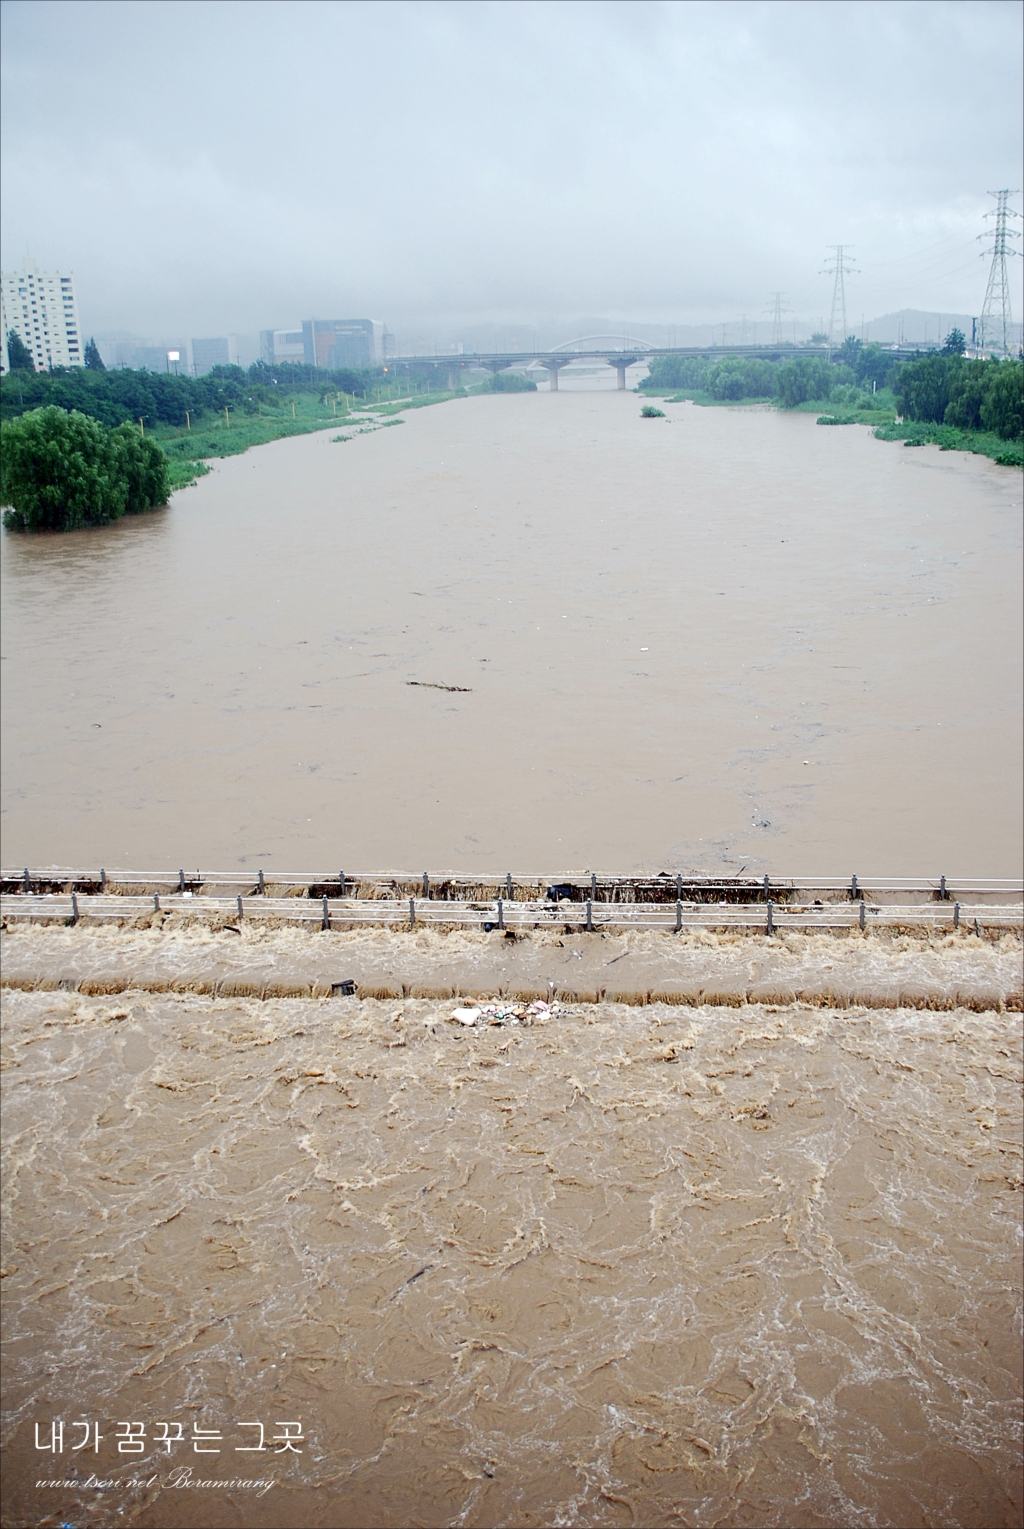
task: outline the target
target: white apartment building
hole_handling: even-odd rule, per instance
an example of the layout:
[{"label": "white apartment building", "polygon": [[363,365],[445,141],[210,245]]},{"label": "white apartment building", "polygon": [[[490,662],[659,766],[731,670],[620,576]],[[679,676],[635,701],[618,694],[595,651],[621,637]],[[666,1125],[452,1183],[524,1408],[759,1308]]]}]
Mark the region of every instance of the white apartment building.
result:
[{"label": "white apartment building", "polygon": [[73,276],[40,272],[27,259],[24,271],[12,274],[4,273],[0,279],[0,327],[2,331],[2,371],[8,372],[7,336],[14,329],[31,354],[36,371],[46,371],[52,366],[74,367],[84,364],[84,346],[79,326]]}]

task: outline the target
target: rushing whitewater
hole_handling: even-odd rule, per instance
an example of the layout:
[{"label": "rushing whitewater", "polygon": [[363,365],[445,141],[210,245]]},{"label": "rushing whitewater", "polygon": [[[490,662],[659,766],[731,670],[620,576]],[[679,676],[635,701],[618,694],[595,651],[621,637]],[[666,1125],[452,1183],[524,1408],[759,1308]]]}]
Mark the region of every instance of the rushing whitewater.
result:
[{"label": "rushing whitewater", "polygon": [[[6,992],[6,1524],[255,1525],[973,1525],[990,1529],[1019,1522],[1020,1193],[1020,1030],[1018,1014],[848,1008],[567,1005],[528,1024],[465,1028],[440,1001],[230,1000],[143,991],[110,997]],[[35,1450],[33,1428],[68,1420],[64,1454]],[[96,1421],[101,1442],[70,1454]],[[117,1452],[132,1423],[141,1452]]]}]

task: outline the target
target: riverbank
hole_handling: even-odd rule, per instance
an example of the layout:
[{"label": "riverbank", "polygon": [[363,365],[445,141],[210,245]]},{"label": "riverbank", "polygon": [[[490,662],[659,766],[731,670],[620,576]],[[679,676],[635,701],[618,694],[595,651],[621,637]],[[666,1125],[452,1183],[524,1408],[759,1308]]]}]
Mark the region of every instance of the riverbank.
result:
[{"label": "riverbank", "polygon": [[172,492],[191,486],[210,470],[208,461],[239,455],[256,446],[338,427],[346,432],[339,440],[377,428],[375,421],[465,395],[464,390],[433,393],[362,404],[343,402],[340,410],[335,402],[329,413],[323,401],[307,395],[297,395],[294,400],[286,400],[293,413],[246,415],[237,420],[208,416],[191,428],[158,427],[149,433],[168,457]]},{"label": "riverbank", "polygon": [[[962,429],[953,426],[932,424],[925,422],[900,421],[881,426],[874,431],[876,438],[885,441],[903,441],[904,446],[913,447],[935,444],[942,451],[961,451],[987,457],[1000,466],[1020,468],[1024,465],[1024,442],[1000,439],[995,433]],[[837,423],[848,423],[844,416]]]},{"label": "riverbank", "polygon": [[669,403],[689,402],[698,407],[717,409],[775,410],[788,414],[803,413],[816,415],[820,425],[867,425],[878,440],[891,442],[901,441],[910,448],[934,443],[943,451],[960,451],[989,458],[999,466],[1024,467],[1024,443],[1020,440],[1005,440],[993,432],[899,419],[892,403],[868,407],[822,399],[808,401],[787,409],[772,397],[720,399],[700,390],[663,390],[642,385],[636,392],[640,397],[659,397]]}]

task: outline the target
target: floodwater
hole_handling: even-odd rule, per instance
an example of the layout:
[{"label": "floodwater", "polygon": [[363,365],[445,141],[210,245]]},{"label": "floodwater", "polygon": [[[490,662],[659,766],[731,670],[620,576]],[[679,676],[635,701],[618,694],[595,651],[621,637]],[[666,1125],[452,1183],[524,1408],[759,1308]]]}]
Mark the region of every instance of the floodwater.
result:
[{"label": "floodwater", "polygon": [[6,1525],[185,1526],[395,1526],[883,1526],[999,1529],[1020,1523],[1020,1016],[998,1012],[572,1005],[527,1025],[469,1029],[451,1022],[451,1001],[221,1000],[146,991],[106,999],[67,992],[6,993]]},{"label": "floodwater", "polygon": [[[1020,1013],[1018,937],[736,936],[487,934],[206,927],[154,911],[146,928],[12,928],[4,933],[4,1526],[157,1529],[495,1529],[1008,1527],[1020,1523]],[[308,436],[236,458],[144,520],[60,539],[2,539],[5,863],[463,872],[768,868],[775,874],[1010,876],[1020,873],[1020,475],[975,458],[888,445],[802,417],[667,405],[668,421],[641,421],[635,395],[569,390],[436,405],[344,443]],[[503,1025],[454,1024],[452,992],[519,984],[563,992],[564,1005]],[[352,977],[373,997],[308,997]]]},{"label": "floodwater", "polygon": [[665,404],[668,420],[643,421],[635,394],[565,388],[556,394],[484,396],[410,412],[399,425],[335,443],[330,432],[274,444],[225,462],[161,513],[65,538],[3,537],[4,863],[346,870],[749,870],[788,874],[1012,876],[1021,874],[1021,474],[976,457],[877,443],[864,428],[818,429],[810,416]]}]

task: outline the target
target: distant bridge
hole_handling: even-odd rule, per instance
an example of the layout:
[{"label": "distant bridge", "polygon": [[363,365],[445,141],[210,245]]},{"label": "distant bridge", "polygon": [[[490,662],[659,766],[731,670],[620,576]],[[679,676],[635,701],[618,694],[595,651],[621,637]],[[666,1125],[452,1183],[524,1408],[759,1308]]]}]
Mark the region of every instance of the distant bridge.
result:
[{"label": "distant bridge", "polygon": [[[429,363],[448,369],[450,387],[457,388],[461,371],[468,369],[484,369],[494,373],[515,367],[532,368],[539,366],[548,370],[551,391],[557,391],[559,371],[576,362],[603,361],[616,369],[618,390],[626,390],[626,369],[638,362],[665,356],[719,360],[731,358],[777,361],[797,359],[829,359],[831,352],[825,344],[737,345],[718,345],[687,347],[654,347],[628,336],[589,336],[565,342],[549,350],[476,352],[453,354],[412,354],[389,357],[389,364]],[[894,361],[910,360],[929,347],[882,347],[886,355]]]}]

